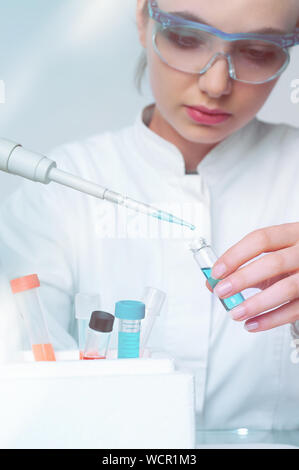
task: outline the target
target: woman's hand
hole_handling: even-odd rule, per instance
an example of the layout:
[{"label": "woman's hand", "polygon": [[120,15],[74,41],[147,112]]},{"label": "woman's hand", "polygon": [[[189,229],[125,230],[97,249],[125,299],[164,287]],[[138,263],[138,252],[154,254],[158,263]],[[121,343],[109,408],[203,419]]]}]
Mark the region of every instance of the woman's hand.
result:
[{"label": "woman's hand", "polygon": [[[233,319],[239,321],[247,320],[244,326],[248,331],[255,332],[266,330],[288,323],[292,323],[299,319],[299,223],[290,223],[263,228],[253,231],[225,252],[214,264],[211,275],[215,279],[224,279],[216,285],[213,291],[218,297],[227,298],[248,288],[258,288],[262,290],[246,300],[241,304],[230,311]],[[240,268],[243,264],[263,253],[268,253],[259,258]],[[206,282],[207,287],[212,291],[210,285]],[[271,309],[275,309],[270,312],[262,313]]]}]

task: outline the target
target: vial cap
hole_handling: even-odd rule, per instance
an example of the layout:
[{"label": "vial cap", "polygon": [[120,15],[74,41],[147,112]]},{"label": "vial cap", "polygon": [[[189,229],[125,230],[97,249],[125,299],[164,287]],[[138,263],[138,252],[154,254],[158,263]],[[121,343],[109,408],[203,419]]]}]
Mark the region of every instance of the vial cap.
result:
[{"label": "vial cap", "polygon": [[113,329],[114,320],[114,316],[111,314],[106,312],[100,311],[94,311],[91,316],[89,324],[89,327],[94,330],[101,332],[111,332]]},{"label": "vial cap", "polygon": [[14,279],[10,281],[10,285],[13,293],[14,294],[24,291],[39,287],[40,286],[40,282],[38,277],[37,274],[33,274]]},{"label": "vial cap", "polygon": [[131,320],[140,320],[144,318],[145,316],[145,305],[143,302],[131,300],[124,300],[116,302],[115,307],[115,315],[117,318]]}]

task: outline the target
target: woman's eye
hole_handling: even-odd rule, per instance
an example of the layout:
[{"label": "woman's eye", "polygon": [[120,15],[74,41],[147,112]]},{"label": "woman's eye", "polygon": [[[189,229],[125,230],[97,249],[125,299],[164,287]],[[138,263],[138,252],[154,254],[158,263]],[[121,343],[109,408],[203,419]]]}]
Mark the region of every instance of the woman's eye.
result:
[{"label": "woman's eye", "polygon": [[199,39],[193,36],[186,36],[171,32],[168,32],[167,36],[168,40],[172,42],[174,44],[180,47],[187,48],[194,48],[198,47],[201,43]]},{"label": "woman's eye", "polygon": [[256,60],[269,60],[273,59],[274,55],[273,51],[268,50],[250,49],[242,49],[239,51],[243,54],[244,54],[250,58]]}]

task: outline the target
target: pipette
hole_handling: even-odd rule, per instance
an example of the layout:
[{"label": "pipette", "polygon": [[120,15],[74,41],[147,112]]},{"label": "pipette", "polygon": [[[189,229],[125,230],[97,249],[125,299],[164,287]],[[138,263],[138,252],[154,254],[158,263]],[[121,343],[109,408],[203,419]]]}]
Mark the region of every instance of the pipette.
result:
[{"label": "pipette", "polygon": [[93,196],[122,206],[158,219],[190,228],[191,230],[195,230],[195,226],[167,212],[158,209],[150,205],[135,200],[69,173],[57,168],[56,162],[40,154],[26,150],[19,144],[6,139],[0,139],[0,170],[26,178],[36,182],[47,184],[52,181]]}]

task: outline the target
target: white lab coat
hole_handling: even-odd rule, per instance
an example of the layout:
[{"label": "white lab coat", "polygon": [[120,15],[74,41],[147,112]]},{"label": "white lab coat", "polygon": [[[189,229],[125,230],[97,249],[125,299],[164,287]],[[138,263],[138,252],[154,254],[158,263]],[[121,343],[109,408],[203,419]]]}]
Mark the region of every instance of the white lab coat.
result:
[{"label": "white lab coat", "polygon": [[[47,186],[25,180],[23,187],[2,205],[0,215],[0,257],[10,279],[35,272],[40,276],[42,298],[47,310],[52,342],[56,348],[74,347],[76,334],[73,304],[75,292],[98,292],[101,297],[101,309],[114,313],[114,303],[121,299],[140,299],[144,286],[154,286],[166,292],[167,300],[153,331],[149,346],[167,353],[176,359],[178,368],[194,373],[196,380],[196,403],[198,426],[204,429],[229,429],[241,427],[264,429],[293,429],[299,427],[299,365],[291,361],[292,350],[290,325],[258,333],[248,333],[240,322],[233,321],[220,302],[205,286],[205,280],[187,246],[192,231],[161,222],[52,183]],[[138,200],[163,208],[195,224],[210,242],[219,255],[255,228],[298,221],[299,129],[288,125],[264,123],[255,118],[243,128],[223,141],[206,155],[197,168],[197,174],[186,175],[183,156],[176,147],[153,132],[146,126],[152,106],[139,112],[134,124],[115,132],[108,132],[58,147],[49,156],[56,160],[58,167]],[[116,329],[111,346],[116,344]],[[254,292],[245,291],[246,296]]]}]

